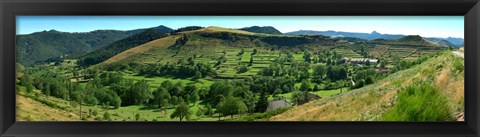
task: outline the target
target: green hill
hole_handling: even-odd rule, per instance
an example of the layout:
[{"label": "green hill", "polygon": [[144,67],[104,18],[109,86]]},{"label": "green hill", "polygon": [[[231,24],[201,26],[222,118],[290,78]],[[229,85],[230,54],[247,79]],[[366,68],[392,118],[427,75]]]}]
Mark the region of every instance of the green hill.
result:
[{"label": "green hill", "polygon": [[[39,62],[45,61],[49,59],[56,58],[63,56],[77,57],[78,56],[83,55],[92,51],[108,45],[118,40],[128,37],[146,30],[147,29],[138,29],[134,30],[127,31],[109,30],[98,30],[89,32],[81,33],[74,33],[62,32],[54,30],[38,32],[30,34],[22,35],[17,35],[16,40],[16,44],[17,62],[26,65],[30,65]],[[171,29],[163,26],[159,26],[152,28],[161,31],[172,31]]]},{"label": "green hill", "polygon": [[[213,58],[208,56],[217,55],[224,50],[230,50],[226,52],[237,50],[239,51],[243,48],[247,49],[260,48],[297,48],[311,45],[326,46],[333,46],[332,39],[325,37],[321,39],[311,37],[301,36],[268,35],[256,33],[252,33],[245,31],[230,29],[215,27],[209,27],[202,29],[173,35],[150,42],[139,46],[133,49],[122,52],[125,53],[136,53],[134,54],[120,54],[113,57],[114,58],[123,58],[128,62],[135,62],[140,64],[149,63],[154,63],[161,60],[168,60],[175,61],[181,58],[187,58],[195,54],[204,58]],[[115,61],[107,61],[110,63],[117,62]],[[143,52],[138,52],[140,50]]]},{"label": "green hill", "polygon": [[397,40],[402,41],[416,41],[420,42],[424,40],[423,39],[421,36],[417,35],[410,35],[403,37]]},{"label": "green hill", "polygon": [[26,35],[18,35],[16,40],[17,48],[17,62],[26,65],[30,65],[38,61],[44,61],[48,59],[65,55],[83,54],[108,44],[119,39],[129,36],[129,34],[125,32],[121,31],[112,31],[108,30],[100,31],[95,31],[87,33],[69,33],[50,30],[51,31],[46,31],[34,33]]},{"label": "green hill", "polygon": [[456,47],[454,44],[448,41],[443,39],[438,39],[429,38],[425,39],[432,43],[445,46],[446,47]]},{"label": "green hill", "polygon": [[[347,121],[365,120],[370,121],[382,120],[405,121],[431,121],[442,120],[451,121],[462,120],[455,117],[464,113],[464,86],[463,59],[452,54],[451,52],[447,51],[418,65],[406,70],[400,71],[389,76],[371,85],[345,92],[338,95],[328,97],[315,100],[303,105],[297,106],[290,110],[278,115],[271,117],[270,120],[291,121],[299,120],[312,121],[334,121],[338,120]],[[428,88],[421,87],[418,85],[433,86]],[[429,114],[423,118],[424,114]]]},{"label": "green hill", "polygon": [[274,34],[278,35],[282,35],[284,33],[282,33],[273,27],[269,26],[259,27],[261,26],[254,26],[250,27],[247,27],[239,29],[241,30],[257,33]]},{"label": "green hill", "polygon": [[422,37],[418,35],[410,35],[406,36],[396,40],[392,40],[378,39],[372,41],[377,42],[380,44],[385,44],[398,45],[415,46],[419,46],[438,47],[449,47],[441,43],[433,42],[429,41]]},{"label": "green hill", "polygon": [[[319,35],[280,35],[261,33],[256,33],[248,31],[217,27],[209,27],[205,28],[193,26],[189,27],[181,28],[176,33],[166,37],[160,36],[156,40],[148,38],[143,40],[137,40],[140,38],[132,38],[138,41],[131,43],[126,46],[122,46],[122,44],[114,43],[106,47],[90,53],[81,60],[82,65],[93,65],[104,61],[108,64],[114,63],[127,64],[131,63],[136,64],[153,64],[162,61],[175,62],[182,58],[186,59],[195,55],[204,62],[214,64],[224,51],[226,54],[228,63],[224,64],[226,68],[232,69],[238,67],[239,64],[246,63],[247,59],[240,59],[236,56],[242,49],[250,52],[254,49],[271,51],[276,50],[287,50],[297,52],[306,49],[316,50],[329,48],[345,48],[349,50],[349,55],[353,55],[352,50],[357,53],[363,55],[360,51],[358,44],[347,44],[350,42],[364,43],[365,49],[376,55],[365,55],[365,57],[370,56],[376,58],[391,58],[395,55],[401,58],[409,58],[413,59],[424,54],[430,54],[437,50],[441,49],[441,46],[429,42],[420,37],[416,39],[414,36],[408,36],[399,40],[378,40],[368,41],[356,39],[336,39]],[[377,51],[377,45],[385,45],[392,48],[385,50]],[[259,61],[268,61],[264,63],[268,65],[270,61],[264,56],[259,56]],[[132,41],[132,39],[123,39],[124,43],[127,41]],[[388,51],[389,56],[386,56]],[[234,63],[237,58],[238,60]]]},{"label": "green hill", "polygon": [[[219,77],[228,78],[240,78],[254,75],[263,68],[268,67],[272,62],[278,58],[286,55],[280,52],[285,51],[294,53],[297,61],[302,59],[304,49],[314,52],[324,49],[336,49],[341,56],[352,58],[362,58],[364,53],[366,57],[379,58],[386,58],[388,62],[393,62],[396,57],[408,59],[415,59],[421,56],[429,55],[443,48],[435,46],[428,42],[414,43],[410,41],[387,40],[379,41],[369,41],[354,39],[335,39],[319,35],[277,35],[261,33],[255,33],[241,30],[216,27],[208,27],[206,28],[196,29],[189,31],[185,31],[162,38],[147,42],[143,44],[119,53],[103,62],[98,66],[122,66],[130,64],[137,64],[133,66],[170,62],[171,63],[176,62],[181,59],[186,60],[192,57],[198,62],[207,63],[217,68],[217,73]],[[237,74],[237,68],[243,65],[248,65],[252,57],[254,62],[250,68],[246,73]],[[259,54],[252,55],[253,49],[257,50]],[[219,58],[225,59],[221,62],[218,62]],[[361,47],[365,48],[362,54]],[[244,53],[240,53],[243,49]]]},{"label": "green hill", "polygon": [[185,32],[173,35],[152,41],[123,52],[106,61],[108,64],[116,62],[147,64],[151,64],[160,61],[168,61],[175,62],[181,58],[187,59],[193,55],[199,56],[198,59],[210,62],[215,62],[216,58],[224,51],[230,56],[231,51],[232,57],[227,59],[235,60],[236,56],[241,49],[244,49],[250,52],[255,48],[262,49],[297,49],[305,47],[314,46],[326,47],[333,46],[333,39],[327,37],[309,36],[297,36],[275,35],[249,32],[240,30],[231,29],[216,27],[209,27],[203,29]]},{"label": "green hill", "polygon": [[188,26],[186,27],[179,28],[176,30],[174,30],[174,33],[178,33],[188,31],[198,30],[203,28],[205,27],[195,26]]},{"label": "green hill", "polygon": [[96,64],[106,60],[107,59],[121,52],[131,48],[156,39],[168,36],[171,31],[168,29],[161,29],[163,30],[155,29],[147,29],[147,30],[129,37],[120,40],[112,43],[107,46],[103,47],[88,54],[82,57],[81,58],[78,64],[85,66],[88,66]]}]

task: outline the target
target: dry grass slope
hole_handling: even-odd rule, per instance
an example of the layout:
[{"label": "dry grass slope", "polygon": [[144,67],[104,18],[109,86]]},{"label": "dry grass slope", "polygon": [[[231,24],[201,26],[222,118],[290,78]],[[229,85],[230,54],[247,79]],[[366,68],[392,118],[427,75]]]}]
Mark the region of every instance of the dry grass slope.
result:
[{"label": "dry grass slope", "polygon": [[[155,40],[149,42],[135,47],[118,54],[103,62],[99,64],[101,65],[106,65],[122,61],[134,56],[141,56],[141,54],[170,54],[165,51],[165,49],[175,44],[176,41],[184,35],[191,34],[189,33],[207,32],[205,33],[214,32],[226,32],[247,35],[267,36],[284,37],[297,37],[295,36],[276,35],[270,34],[255,33],[241,30],[226,28],[219,27],[213,26],[197,30],[181,32],[178,34],[173,35],[163,38]],[[215,42],[210,41],[209,40],[211,46],[212,44],[216,46]],[[216,42],[216,43],[221,44],[225,44],[221,42]],[[159,51],[157,52],[150,52],[152,51]],[[194,45],[196,44],[194,43],[190,43]],[[209,45],[210,44],[203,44],[205,45]],[[157,59],[161,59],[159,58],[154,58]]]},{"label": "dry grass slope", "polygon": [[140,54],[148,51],[154,48],[156,48],[165,49],[174,44],[177,39],[181,37],[182,36],[177,35],[173,35],[167,37],[151,41],[142,45],[135,47],[118,54],[107,60],[102,63],[103,64],[110,64],[116,62],[121,61],[125,59],[134,55]]},{"label": "dry grass slope", "polygon": [[53,108],[29,98],[19,95],[17,95],[17,121],[77,121],[79,120],[79,116],[73,113],[68,112],[63,110]]}]

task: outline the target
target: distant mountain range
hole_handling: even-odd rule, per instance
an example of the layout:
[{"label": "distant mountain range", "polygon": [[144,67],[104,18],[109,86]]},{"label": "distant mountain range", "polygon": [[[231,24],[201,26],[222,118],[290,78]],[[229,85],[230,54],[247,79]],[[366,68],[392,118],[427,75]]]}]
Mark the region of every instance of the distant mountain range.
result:
[{"label": "distant mountain range", "polygon": [[[394,34],[382,34],[375,31],[374,31],[370,33],[366,33],[348,32],[334,31],[328,30],[330,31],[324,31],[304,30],[298,30],[300,31],[295,31],[286,33],[284,34],[297,35],[301,35],[316,34],[333,37],[351,37],[364,39],[368,40],[379,39],[399,39],[406,36],[408,35]],[[451,45],[455,47],[459,47],[463,46],[464,40],[465,39],[459,38],[454,38],[450,37],[446,38],[432,37],[427,37],[426,39],[430,41],[439,42],[443,40],[444,40],[450,43],[444,43],[447,45]]]}]

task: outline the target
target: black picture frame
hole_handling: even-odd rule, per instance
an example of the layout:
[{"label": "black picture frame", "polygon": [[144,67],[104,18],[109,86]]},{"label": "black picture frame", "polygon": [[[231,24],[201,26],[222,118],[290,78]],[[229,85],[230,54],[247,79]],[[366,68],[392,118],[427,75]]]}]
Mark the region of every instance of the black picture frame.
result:
[{"label": "black picture frame", "polygon": [[[480,84],[478,71],[480,38],[480,4],[478,0],[227,0],[205,0],[201,1],[191,0],[56,0],[0,0],[0,7],[1,24],[0,29],[0,91],[0,133],[1,137],[22,136],[183,136],[296,136],[411,136],[478,137],[480,129],[479,108],[480,99],[478,85]],[[275,15],[394,15],[460,15],[465,17],[465,122],[180,122],[27,122],[15,122],[15,115],[15,24],[16,15]]]}]

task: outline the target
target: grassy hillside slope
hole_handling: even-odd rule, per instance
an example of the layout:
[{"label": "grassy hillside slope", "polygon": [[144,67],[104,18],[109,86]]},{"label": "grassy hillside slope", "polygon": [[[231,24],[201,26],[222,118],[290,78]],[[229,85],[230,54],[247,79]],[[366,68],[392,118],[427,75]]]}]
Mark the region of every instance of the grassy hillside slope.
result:
[{"label": "grassy hillside slope", "polygon": [[180,36],[169,36],[171,37],[159,38],[161,39],[154,40],[138,46],[122,52],[110,58],[103,62],[104,63],[108,64],[120,61],[125,59],[131,56],[137,55],[137,54],[146,52],[150,50],[163,49],[165,49],[174,44],[175,42],[179,37]]},{"label": "grassy hillside slope", "polygon": [[[355,44],[350,44],[344,40],[338,40],[318,35],[304,35],[300,36],[292,35],[280,35],[260,33],[256,33],[240,30],[211,26],[211,27],[179,32],[169,36],[151,41],[122,52],[110,58],[96,66],[111,68],[127,65],[134,66],[169,62],[172,63],[176,62],[180,59],[186,60],[193,57],[196,62],[208,63],[216,68],[217,76],[221,78],[242,78],[256,74],[260,70],[269,66],[272,62],[278,58],[286,56],[282,50],[287,51],[292,53],[296,60],[302,60],[303,53],[302,50],[307,49],[312,52],[324,50],[333,49],[344,57],[355,58],[363,58],[358,54],[363,48],[371,53],[372,58],[387,58],[388,61],[393,62],[394,57],[413,59],[436,52],[442,48],[434,46],[427,42],[405,39],[401,41],[393,40],[369,41],[370,42],[354,40]],[[244,73],[237,73],[237,68],[243,65],[249,66],[249,70]],[[218,60],[223,57],[227,59],[218,65]],[[251,53],[255,50],[259,51],[254,55]],[[248,64],[252,58],[253,64]],[[427,45],[422,45],[422,43],[427,43]],[[246,54],[241,53],[242,51]]]},{"label": "grassy hillside slope", "polygon": [[[166,113],[158,109],[135,105],[122,107],[118,109],[107,109],[101,106],[90,106],[82,105],[82,119],[80,119],[80,108],[79,104],[59,98],[49,96],[48,99],[43,95],[39,93],[41,91],[34,91],[41,97],[37,97],[33,94],[29,94],[25,92],[25,87],[20,87],[20,91],[17,94],[16,101],[17,99],[16,113],[17,117],[16,121],[81,121],[79,120],[88,121],[108,121],[104,117],[104,115],[107,111],[110,115],[110,121],[156,121],[154,120],[163,121],[177,121],[177,119],[172,119],[169,117],[174,111],[175,107],[168,108]],[[211,121],[218,119],[209,117],[192,115],[190,120],[199,121]],[[191,107],[191,111],[194,113],[199,110],[199,101],[196,105]],[[140,118],[136,119],[136,114],[139,114]]]},{"label": "grassy hillside slope", "polygon": [[148,29],[144,31],[129,37],[120,40],[110,44],[110,45],[101,48],[82,57],[79,64],[82,65],[87,66],[97,64],[106,60],[117,54],[136,46],[137,46],[150,41],[168,36],[171,29],[164,27],[165,29],[161,30],[155,29]]},{"label": "grassy hillside slope", "polygon": [[[143,65],[169,62],[173,63],[181,59],[187,60],[189,58],[194,57],[195,61],[209,64],[215,67],[220,77],[227,78],[241,78],[255,74],[263,68],[268,67],[278,56],[286,56],[286,54],[281,55],[280,50],[287,49],[292,52],[297,51],[301,48],[312,47],[317,49],[322,48],[333,47],[333,39],[319,36],[293,36],[256,33],[240,30],[217,27],[208,27],[203,29],[181,32],[169,36],[148,42],[125,51],[95,66],[108,67],[119,65],[132,64],[138,64]],[[248,65],[253,56],[254,63],[250,67],[249,71],[241,74],[237,74],[237,68],[242,65]],[[226,57],[226,61],[216,65],[218,60],[222,56]],[[258,51],[255,55],[251,55],[254,49]],[[242,50],[246,54],[239,55]],[[299,52],[298,55],[304,54]],[[133,66],[140,66],[138,65],[130,65]]]},{"label": "grassy hillside slope", "polygon": [[[195,53],[207,55],[214,55],[216,51],[221,52],[226,49],[222,48],[223,47],[228,46],[234,49],[247,48],[277,45],[275,42],[275,38],[281,39],[285,38],[294,41],[288,45],[296,45],[319,44],[324,41],[316,41],[312,39],[304,37],[266,34],[260,34],[239,30],[217,27],[208,27],[203,29],[181,32],[180,33],[163,38],[154,40],[121,53],[104,62],[105,63],[114,63],[131,57],[135,58],[127,60],[142,64],[145,59],[149,59],[157,61],[164,59],[173,59],[173,61],[179,58],[193,55]],[[157,50],[157,47],[162,50]],[[156,63],[154,62],[146,62],[149,63]]]},{"label": "grassy hillside slope", "polygon": [[19,95],[17,95],[17,120],[26,121],[77,121],[80,119],[78,115],[67,111],[51,107],[35,100],[34,99]]},{"label": "grassy hillside slope", "polygon": [[[464,84],[463,61],[460,57],[454,55],[450,52],[442,52],[441,54],[421,64],[405,70],[395,73],[376,83],[362,88],[353,90],[336,95],[316,100],[303,105],[297,106],[290,110],[270,118],[271,121],[279,120],[296,121],[294,120],[315,121],[329,121],[344,120],[348,121],[361,120],[371,121],[384,119],[384,114],[392,109],[396,104],[398,96],[398,92],[403,91],[403,89],[413,84],[419,84],[414,81],[420,81],[424,83],[429,83],[435,86],[446,99],[449,112],[451,118],[446,120],[460,120],[455,117],[463,114],[464,108]],[[434,102],[436,98],[422,101],[430,101]]]}]

